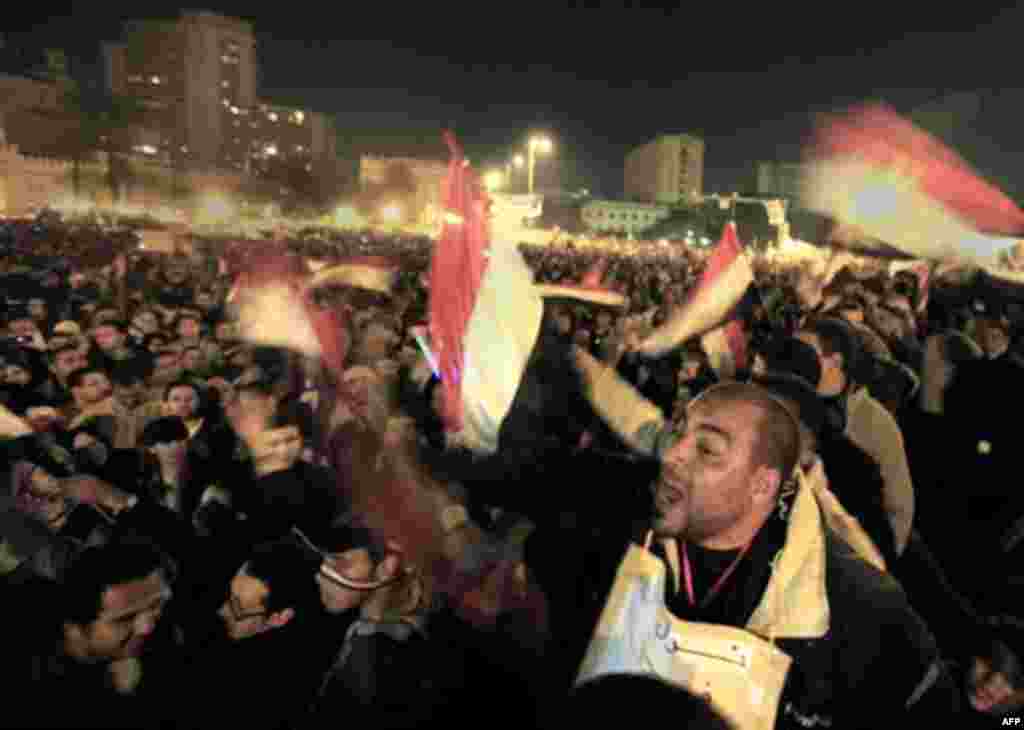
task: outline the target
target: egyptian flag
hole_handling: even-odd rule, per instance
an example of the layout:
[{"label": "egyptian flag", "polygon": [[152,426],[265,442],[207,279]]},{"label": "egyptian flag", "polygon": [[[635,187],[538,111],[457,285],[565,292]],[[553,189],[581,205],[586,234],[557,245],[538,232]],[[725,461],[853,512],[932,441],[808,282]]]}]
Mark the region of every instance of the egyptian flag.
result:
[{"label": "egyptian flag", "polygon": [[686,303],[675,311],[666,323],[654,331],[640,344],[639,352],[654,356],[660,356],[682,345],[694,337],[701,336],[701,341],[715,371],[723,378],[731,377],[736,371],[746,367],[746,336],[742,321],[738,316],[739,307],[754,281],[754,273],[737,236],[735,223],[730,222],[726,227],[692,295]]},{"label": "egyptian flag", "polygon": [[383,257],[358,257],[331,264],[319,261],[311,284],[315,287],[335,285],[364,290],[388,296],[392,294],[399,272],[399,267],[393,262]]},{"label": "egyptian flag", "polygon": [[340,379],[344,370],[344,362],[349,344],[344,318],[336,312],[318,307],[312,297],[312,277],[304,260],[297,255],[261,255],[239,274],[228,298],[228,303],[237,308],[242,339],[256,345],[293,350],[320,360]]},{"label": "egyptian flag", "polygon": [[543,284],[537,285],[537,290],[545,300],[563,300],[574,303],[590,304],[613,309],[623,309],[627,307],[628,301],[626,297],[620,293],[603,284],[606,267],[604,260],[598,260],[584,275],[578,285],[570,284]]},{"label": "egyptian flag", "polygon": [[961,261],[987,267],[998,266],[1001,253],[1012,247],[1024,229],[1024,211],[998,189],[983,180],[960,156],[883,105],[868,105],[823,120],[810,147],[801,184],[800,199],[803,206],[914,257],[934,261]]},{"label": "egyptian flag", "polygon": [[452,133],[445,134],[451,155],[444,193],[445,212],[442,232],[433,254],[430,272],[429,322],[431,346],[435,354],[442,393],[442,418],[450,443],[481,453],[494,453],[498,447],[499,431],[515,400],[520,382],[539,334],[544,308],[533,282],[533,275],[515,244],[490,241],[488,201]]}]

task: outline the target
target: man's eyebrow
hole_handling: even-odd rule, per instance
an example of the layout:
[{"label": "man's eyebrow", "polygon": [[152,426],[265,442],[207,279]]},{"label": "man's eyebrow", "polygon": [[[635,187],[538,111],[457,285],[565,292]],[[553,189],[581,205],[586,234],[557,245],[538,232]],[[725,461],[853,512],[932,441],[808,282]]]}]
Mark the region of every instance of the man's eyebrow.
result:
[{"label": "man's eyebrow", "polygon": [[720,437],[731,443],[733,439],[732,434],[715,424],[704,422],[693,424],[693,429],[699,431],[708,431],[715,435]]}]

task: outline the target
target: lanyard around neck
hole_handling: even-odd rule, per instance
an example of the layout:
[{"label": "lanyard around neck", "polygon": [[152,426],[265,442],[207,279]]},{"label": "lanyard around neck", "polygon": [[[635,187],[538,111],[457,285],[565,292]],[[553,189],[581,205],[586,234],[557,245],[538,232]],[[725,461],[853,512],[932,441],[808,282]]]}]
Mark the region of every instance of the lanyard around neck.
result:
[{"label": "lanyard around neck", "polygon": [[693,575],[686,542],[682,540],[682,557],[685,588],[690,606],[694,608],[705,609],[715,598],[736,569],[751,547],[752,541],[747,543],[732,562],[715,582],[698,605],[695,596],[693,580]]}]

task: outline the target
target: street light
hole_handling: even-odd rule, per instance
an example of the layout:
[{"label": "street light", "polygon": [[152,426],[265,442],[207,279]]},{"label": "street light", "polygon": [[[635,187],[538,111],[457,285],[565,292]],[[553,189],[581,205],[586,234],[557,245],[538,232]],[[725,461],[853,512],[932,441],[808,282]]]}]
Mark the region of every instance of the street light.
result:
[{"label": "street light", "polygon": [[553,149],[553,145],[550,139],[546,137],[532,137],[528,143],[528,193],[532,195],[534,187],[534,178],[536,159],[537,154],[546,155],[550,155]]},{"label": "street light", "polygon": [[496,191],[501,188],[505,178],[500,170],[490,170],[484,174],[483,181],[485,188],[490,192]]},{"label": "street light", "polygon": [[522,154],[516,154],[513,159],[505,164],[505,186],[511,191],[513,178],[513,168],[522,168],[525,164],[525,160]]}]

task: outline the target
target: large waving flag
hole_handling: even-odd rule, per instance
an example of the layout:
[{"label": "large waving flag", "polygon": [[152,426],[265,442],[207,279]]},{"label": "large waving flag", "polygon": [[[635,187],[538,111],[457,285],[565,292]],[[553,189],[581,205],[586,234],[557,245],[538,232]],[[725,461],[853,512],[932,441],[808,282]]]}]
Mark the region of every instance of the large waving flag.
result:
[{"label": "large waving flag", "polygon": [[442,418],[449,431],[459,431],[462,427],[462,386],[465,357],[463,341],[487,264],[485,252],[489,244],[489,234],[485,211],[486,199],[475,175],[463,157],[461,149],[449,131],[445,136],[451,156],[444,192],[445,211],[442,232],[432,259],[430,278],[430,333],[439,367],[443,395]]},{"label": "large waving flag", "polygon": [[533,283],[533,275],[518,249],[510,242],[489,240],[488,201],[452,134],[445,134],[452,155],[445,190],[446,209],[442,234],[434,250],[430,278],[430,338],[440,376],[443,399],[442,417],[450,439],[477,452],[492,453],[497,450],[498,432],[512,404],[539,332],[543,313],[543,302]]},{"label": "large waving flag", "polygon": [[256,258],[238,277],[228,298],[229,303],[237,307],[242,339],[257,345],[290,349],[321,360],[337,377],[341,377],[349,345],[345,323],[336,311],[319,308],[312,299],[310,286],[312,278],[304,259],[293,255],[271,255]]},{"label": "large waving flag", "polygon": [[827,119],[819,128],[808,155],[800,197],[803,206],[861,231],[865,235],[921,259],[970,262],[983,266],[997,266],[1000,253],[1017,243],[1014,237],[1024,232],[1024,212],[998,189],[986,182],[955,153],[884,105],[869,105]]},{"label": "large waving flag", "polygon": [[640,345],[639,352],[656,356],[664,354],[695,337],[700,336],[714,368],[721,375],[727,375],[745,366],[745,335],[741,321],[735,317],[736,309],[754,280],[754,273],[739,241],[735,223],[728,223],[690,299],[673,313],[667,322],[648,336]]}]

